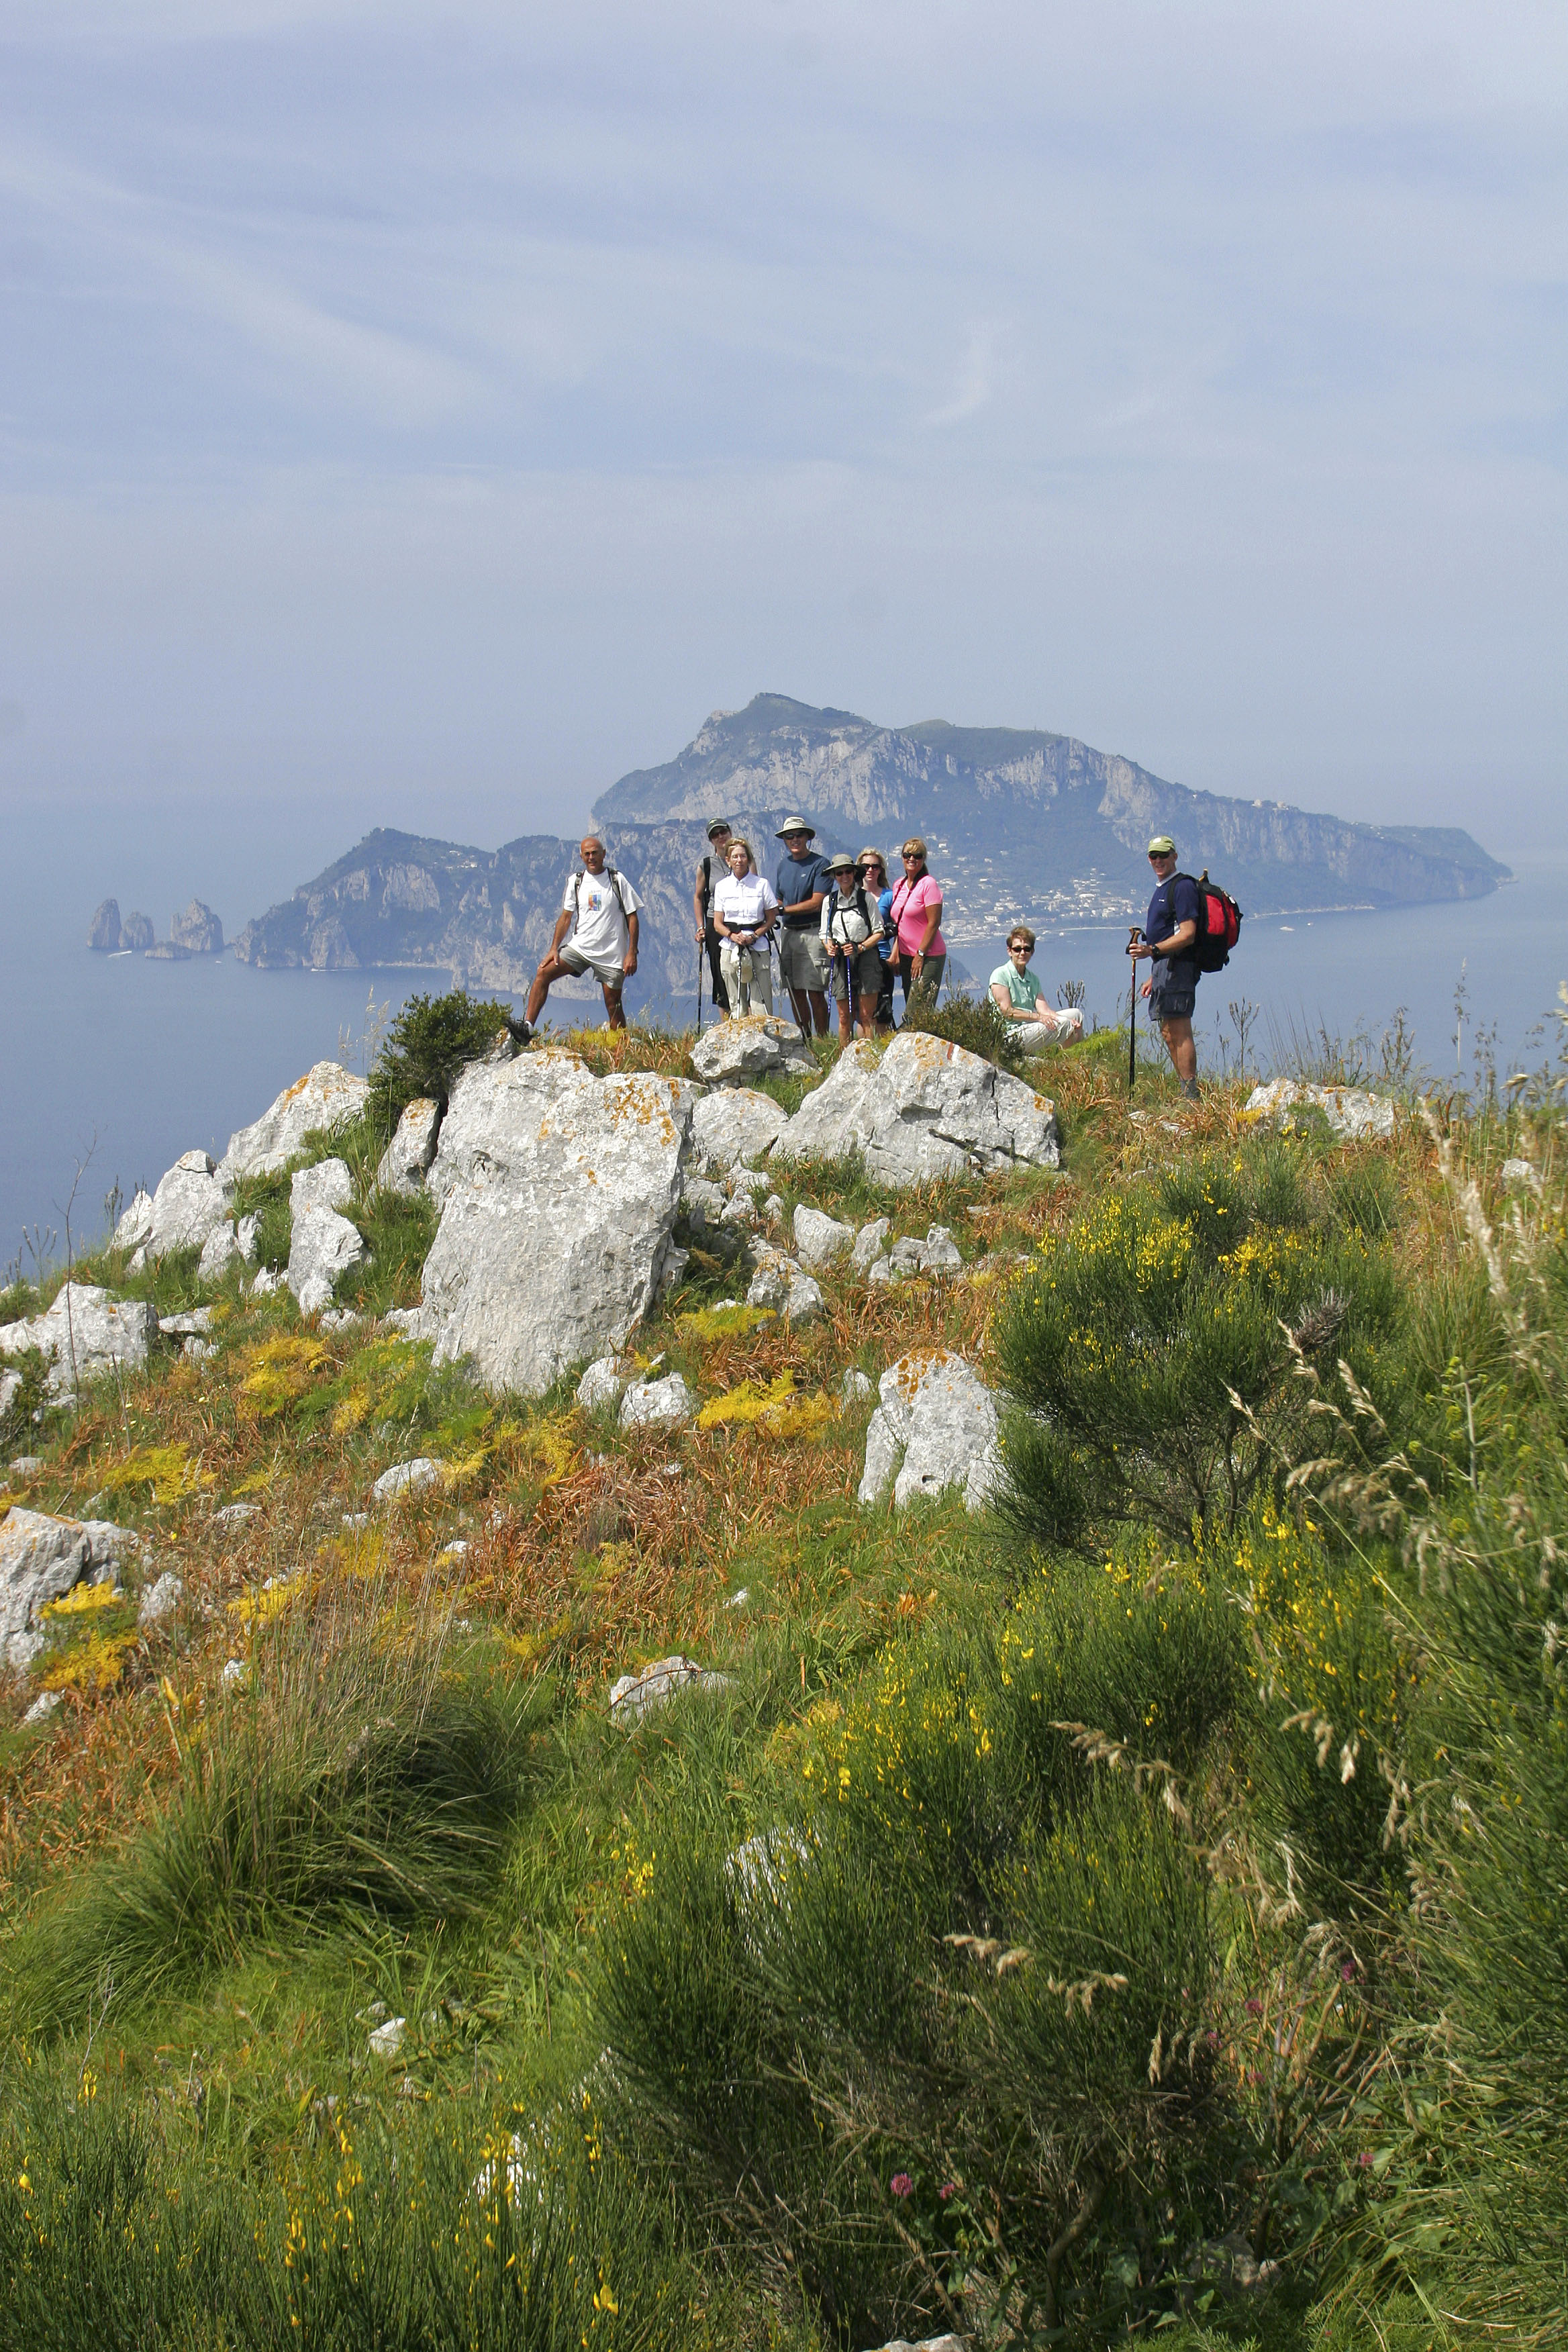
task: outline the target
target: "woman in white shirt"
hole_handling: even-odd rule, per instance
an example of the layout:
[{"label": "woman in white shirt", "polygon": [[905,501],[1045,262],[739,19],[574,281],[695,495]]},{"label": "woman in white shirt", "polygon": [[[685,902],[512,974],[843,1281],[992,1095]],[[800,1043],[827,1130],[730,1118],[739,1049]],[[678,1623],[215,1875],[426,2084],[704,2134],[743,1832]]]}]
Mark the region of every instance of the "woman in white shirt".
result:
[{"label": "woman in white shirt", "polygon": [[735,837],[727,849],[728,875],[715,886],[712,899],[714,924],[721,940],[721,967],[729,994],[731,1015],[755,1011],[772,1014],[770,936],[779,915],[779,901],[770,883],[755,872],[750,843]]},{"label": "woman in white shirt", "polygon": [[871,1038],[883,971],[878,945],[884,927],[877,897],[863,886],[854,859],[841,852],[826,862],[834,886],[824,900],[820,921],[821,934],[831,960],[833,992],[837,1004],[840,1047],[848,1045],[857,1015],[861,1037]]}]

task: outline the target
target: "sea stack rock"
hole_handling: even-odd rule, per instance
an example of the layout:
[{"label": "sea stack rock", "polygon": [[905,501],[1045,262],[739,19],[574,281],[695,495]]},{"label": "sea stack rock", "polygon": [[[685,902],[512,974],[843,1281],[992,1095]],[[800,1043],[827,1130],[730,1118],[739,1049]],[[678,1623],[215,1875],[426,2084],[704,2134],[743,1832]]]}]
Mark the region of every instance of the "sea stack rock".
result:
[{"label": "sea stack rock", "polygon": [[216,912],[194,896],[188,905],[172,918],[171,943],[197,954],[221,952],[224,946],[223,926]]},{"label": "sea stack rock", "polygon": [[117,899],[109,897],[100,904],[92,917],[88,936],[88,947],[93,951],[113,953],[121,946],[121,917]]},{"label": "sea stack rock", "polygon": [[154,945],[154,928],[150,918],[142,913],[134,910],[124,919],[119,940],[120,948],[144,953]]}]

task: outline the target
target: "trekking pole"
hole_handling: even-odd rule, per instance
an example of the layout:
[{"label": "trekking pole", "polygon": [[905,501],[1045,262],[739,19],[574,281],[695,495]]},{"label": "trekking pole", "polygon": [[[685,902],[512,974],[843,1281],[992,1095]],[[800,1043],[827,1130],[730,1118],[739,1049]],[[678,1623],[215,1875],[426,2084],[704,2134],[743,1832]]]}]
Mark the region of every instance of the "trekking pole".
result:
[{"label": "trekking pole", "polygon": [[[1136,1013],[1137,959],[1129,958],[1131,964],[1131,980],[1130,984],[1129,1096],[1131,1101],[1134,1087],[1136,1062]],[[1139,926],[1130,928],[1130,946],[1141,940],[1142,934]]]},{"label": "trekking pole", "polygon": [[702,1006],[702,975],[704,953],[704,942],[700,940],[698,943],[698,982],[697,1003],[697,1035],[700,1036]]}]

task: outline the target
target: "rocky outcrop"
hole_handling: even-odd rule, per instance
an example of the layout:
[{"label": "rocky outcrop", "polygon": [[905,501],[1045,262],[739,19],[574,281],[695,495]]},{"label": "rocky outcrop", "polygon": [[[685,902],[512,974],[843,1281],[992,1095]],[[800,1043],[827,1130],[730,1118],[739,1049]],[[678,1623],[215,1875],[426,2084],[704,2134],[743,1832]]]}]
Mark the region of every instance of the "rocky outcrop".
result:
[{"label": "rocky outcrop", "polygon": [[696,1417],[697,1401],[681,1374],[676,1371],[655,1381],[638,1381],[626,1387],[620,1402],[619,1423],[623,1429],[648,1426],[676,1427],[685,1425]]},{"label": "rocky outcrop", "polygon": [[13,1665],[26,1664],[39,1646],[37,1625],[45,1605],[62,1597],[84,1580],[117,1581],[121,1566],[141,1550],[141,1540],[133,1531],[109,1522],[70,1520],[14,1506],[0,1522],[0,1654]]},{"label": "rocky outcrop", "polygon": [[857,1495],[862,1505],[878,1502],[891,1484],[895,1508],[901,1509],[918,1496],[934,1496],[951,1488],[962,1489],[968,1510],[978,1511],[993,1499],[1000,1482],[999,1421],[993,1395],[963,1359],[941,1349],[908,1354],[880,1377],[879,1406],[868,1426],[865,1469]]},{"label": "rocky outcrop", "polygon": [[754,1089],[726,1085],[702,1097],[695,1103],[692,1115],[693,1150],[705,1163],[723,1171],[736,1168],[765,1159],[786,1124],[786,1112],[770,1097]]},{"label": "rocky outcrop", "polygon": [[144,951],[148,960],[179,961],[190,960],[194,951],[173,940],[166,940],[151,943]]},{"label": "rocky outcrop", "polygon": [[717,1087],[742,1087],[751,1079],[766,1074],[816,1076],[819,1068],[798,1026],[781,1016],[755,1014],[742,1018],[719,1020],[704,1032],[692,1047],[692,1066],[700,1081]]},{"label": "rocky outcrop", "polygon": [[424,1272],[423,1302],[435,1319],[437,1364],[469,1355],[488,1386],[539,1394],[570,1365],[616,1350],[656,1298],[679,1205],[691,1119],[690,1090],[650,1075],[595,1078],[574,1055],[547,1051],[467,1069],[455,1085],[427,1182],[442,1216]]},{"label": "rocky outcrop", "polygon": [[905,1031],[882,1052],[864,1041],[848,1047],[825,1083],[805,1099],[773,1148],[773,1160],[833,1159],[858,1152],[875,1180],[899,1187],[942,1177],[1000,1172],[1018,1166],[1058,1167],[1061,1142],[1052,1103],[1021,1079],[942,1038]]},{"label": "rocky outcrop", "polygon": [[123,919],[119,945],[121,949],[144,953],[152,950],[154,944],[154,928],[151,919],[140,911],[133,910]]},{"label": "rocky outcrop", "polygon": [[1298,1108],[1321,1111],[1332,1130],[1350,1140],[1371,1137],[1391,1139],[1394,1129],[1394,1105],[1391,1099],[1352,1087],[1321,1087],[1283,1077],[1254,1087],[1242,1114],[1250,1120],[1284,1119]]},{"label": "rocky outcrop", "polygon": [[304,1315],[320,1314],[331,1305],[338,1277],[365,1258],[365,1243],[356,1225],[338,1212],[352,1201],[353,1191],[352,1174],[343,1160],[332,1159],[295,1172],[290,1187],[291,1240],[286,1279]]},{"label": "rocky outcrop", "polygon": [[378,1165],[375,1181],[380,1189],[410,1198],[423,1191],[426,1174],[435,1157],[440,1121],[439,1105],[431,1098],[418,1098],[405,1106],[390,1142]]},{"label": "rocky outcrop", "polygon": [[373,1488],[373,1498],[377,1505],[384,1505],[409,1494],[416,1494],[438,1482],[444,1474],[444,1464],[430,1457],[417,1457],[392,1466],[377,1478]]},{"label": "rocky outcrop", "polygon": [[121,918],[118,901],[111,897],[100,903],[90,921],[87,944],[92,951],[110,953],[117,951],[121,945]]},{"label": "rocky outcrop", "polygon": [[67,1283],[43,1315],[0,1327],[0,1355],[15,1356],[33,1348],[39,1349],[50,1363],[48,1389],[55,1396],[71,1393],[81,1382],[112,1370],[141,1370],[146,1363],[148,1348],[157,1333],[158,1322],[154,1308],[144,1300],[115,1300],[103,1286]]},{"label": "rocky outcrop", "polygon": [[224,938],[222,921],[209,907],[194,896],[187,905],[171,919],[170,942],[192,954],[217,953],[223,950]]},{"label": "rocky outcrop", "polygon": [[181,1249],[204,1249],[214,1234],[229,1222],[229,1184],[217,1174],[215,1162],[204,1150],[188,1150],[162,1179],[152,1197],[139,1192],[118,1223],[113,1235],[114,1246],[142,1251],[149,1263]]},{"label": "rocky outcrop", "polygon": [[220,1171],[227,1181],[279,1171],[302,1149],[307,1133],[316,1129],[331,1131],[357,1116],[369,1093],[368,1082],[331,1061],[322,1061],[280,1094],[259,1119],[231,1136]]}]

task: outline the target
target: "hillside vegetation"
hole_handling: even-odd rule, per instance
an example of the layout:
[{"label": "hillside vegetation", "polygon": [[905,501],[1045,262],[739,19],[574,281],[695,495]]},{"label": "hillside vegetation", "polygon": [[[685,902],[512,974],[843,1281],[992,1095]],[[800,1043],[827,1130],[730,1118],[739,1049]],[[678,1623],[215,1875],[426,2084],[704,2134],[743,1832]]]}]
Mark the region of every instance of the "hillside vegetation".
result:
[{"label": "hillside vegetation", "polygon": [[[1191,2352],[1559,2344],[1568,2333],[1568,1297],[1560,1064],[1500,1097],[1405,1104],[1392,1142],[1342,1143],[1315,1112],[1266,1132],[1223,1085],[1193,1111],[1146,1075],[1130,1116],[1119,1041],[1100,1035],[1051,1065],[1065,1171],[881,1193],[852,1162],[773,1171],[783,1202],[954,1233],[962,1274],[875,1286],[841,1263],[819,1319],[797,1328],[731,1308],[735,1276],[702,1251],[633,1343],[703,1400],[679,1434],[584,1415],[569,1378],[541,1400],[492,1397],[374,1318],[416,1299],[433,1213],[374,1190],[384,1121],[425,1072],[391,1070],[359,1132],[319,1141],[349,1160],[372,1255],[339,1293],[367,1319],[330,1332],[302,1323],[288,1293],[208,1292],[216,1348],[54,1406],[33,1367],[5,1430],[15,1502],[134,1524],[185,1590],[173,1619],[139,1632],[134,1597],[83,1586],[58,1609],[43,1679],[63,1704],[34,1726],[16,1688],[0,1732],[0,2343],[26,2347],[746,2347],[840,2352],[952,2330],[978,2348],[1163,2341]],[[944,1345],[1012,1395],[1000,1507],[858,1505],[868,1403],[843,1402],[843,1376]],[[675,1651],[725,1676],[624,1725],[609,1716],[612,1681]],[[176,1310],[198,1299],[192,1258],[137,1277],[109,1254],[75,1271]],[[594,1032],[569,1040],[596,1067],[683,1066],[689,1040]],[[373,1480],[415,1454],[442,1475],[377,1510]],[[286,1172],[236,1204],[287,1220]],[[48,1286],[0,1297],[5,1318],[45,1304]]]}]

